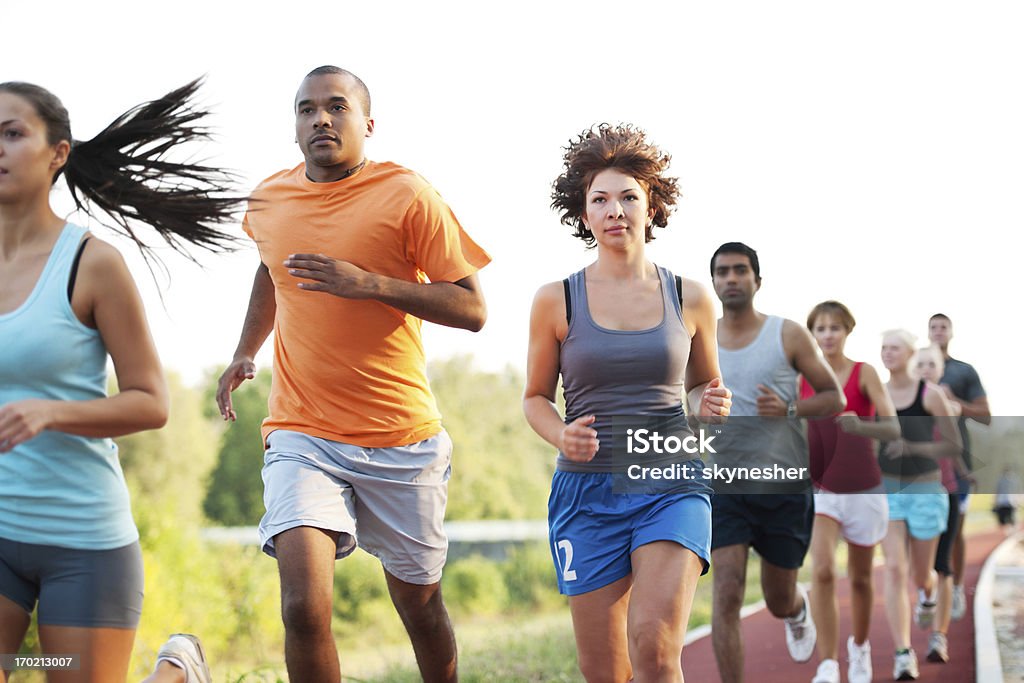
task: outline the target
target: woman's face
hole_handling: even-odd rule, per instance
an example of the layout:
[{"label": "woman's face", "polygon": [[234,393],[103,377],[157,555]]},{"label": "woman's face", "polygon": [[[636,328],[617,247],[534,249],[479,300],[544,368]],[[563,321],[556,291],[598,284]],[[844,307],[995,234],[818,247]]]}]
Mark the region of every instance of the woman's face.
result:
[{"label": "woman's face", "polygon": [[918,350],[915,362],[915,370],[918,377],[928,382],[937,384],[940,382],[944,368],[944,363],[943,359],[936,349],[929,348]]},{"label": "woman's face", "polygon": [[913,352],[911,347],[906,344],[905,340],[896,335],[887,335],[883,340],[881,351],[881,360],[883,364],[889,372],[905,370]]},{"label": "woman's face", "polygon": [[583,222],[601,246],[622,247],[636,243],[643,244],[646,240],[646,225],[653,219],[654,211],[649,207],[647,193],[635,178],[615,169],[606,169],[595,175],[586,195]]},{"label": "woman's face", "polygon": [[48,143],[46,126],[30,102],[18,95],[7,92],[0,92],[0,204],[21,201],[37,192],[47,192],[52,183],[53,175],[66,161],[70,145],[65,140],[53,146]]},{"label": "woman's face", "polygon": [[821,313],[814,321],[811,331],[821,351],[827,356],[831,356],[843,353],[846,339],[848,334],[844,325],[835,317],[828,313]]}]

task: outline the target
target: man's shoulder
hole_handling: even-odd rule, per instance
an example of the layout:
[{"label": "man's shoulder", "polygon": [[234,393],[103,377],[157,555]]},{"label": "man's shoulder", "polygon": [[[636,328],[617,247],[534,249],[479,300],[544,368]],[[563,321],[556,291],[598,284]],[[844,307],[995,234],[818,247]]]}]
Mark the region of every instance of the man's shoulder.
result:
[{"label": "man's shoulder", "polygon": [[278,187],[284,184],[292,184],[297,174],[304,173],[305,164],[302,162],[292,168],[283,169],[264,179],[257,185],[253,193],[254,195],[259,192]]}]

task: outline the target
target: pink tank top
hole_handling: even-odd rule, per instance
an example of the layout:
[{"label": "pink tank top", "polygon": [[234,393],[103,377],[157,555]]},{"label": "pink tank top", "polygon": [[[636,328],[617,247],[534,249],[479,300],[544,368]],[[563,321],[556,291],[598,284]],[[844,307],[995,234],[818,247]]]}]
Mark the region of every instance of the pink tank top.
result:
[{"label": "pink tank top", "polygon": [[[864,491],[878,487],[882,481],[874,441],[866,437],[849,434],[839,428],[833,418],[808,419],[808,437],[811,477],[815,486],[832,492],[845,493]],[[854,412],[863,419],[873,419],[877,411],[869,398],[861,391],[859,379],[863,363],[856,362],[844,387],[847,404],[846,410]],[[807,398],[814,395],[814,390],[802,376],[800,382],[800,398]]]}]

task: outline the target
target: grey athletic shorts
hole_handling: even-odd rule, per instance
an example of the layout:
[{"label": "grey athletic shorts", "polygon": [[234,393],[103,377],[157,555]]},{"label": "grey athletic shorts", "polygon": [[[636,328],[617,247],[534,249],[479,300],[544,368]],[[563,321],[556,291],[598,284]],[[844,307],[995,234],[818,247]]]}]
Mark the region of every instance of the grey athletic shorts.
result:
[{"label": "grey athletic shorts", "polygon": [[407,583],[426,585],[439,582],[447,553],[448,542],[443,528],[452,445],[446,431],[406,447],[366,448],[278,429],[268,436],[263,470],[265,513],[259,528],[261,544],[265,553],[275,557],[274,536],[290,529],[305,526],[340,532],[336,558],[344,558],[358,546],[380,559],[387,572]]},{"label": "grey athletic shorts", "polygon": [[106,550],[84,550],[22,543],[0,538],[0,594],[31,613],[38,603],[38,621],[39,625],[104,628],[136,629],[141,615],[143,597],[143,563],[138,541],[120,548]]}]

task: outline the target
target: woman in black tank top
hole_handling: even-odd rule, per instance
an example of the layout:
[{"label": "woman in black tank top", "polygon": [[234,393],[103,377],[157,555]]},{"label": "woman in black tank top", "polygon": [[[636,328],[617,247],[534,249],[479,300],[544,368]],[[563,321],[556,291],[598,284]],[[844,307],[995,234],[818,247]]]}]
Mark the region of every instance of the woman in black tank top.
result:
[{"label": "woman in black tank top", "polygon": [[[560,452],[549,504],[551,547],[561,591],[570,597],[580,670],[586,679],[639,680],[682,676],[680,657],[695,586],[710,558],[710,501],[703,484],[693,480],[694,491],[636,495],[613,490],[611,482],[622,462],[610,460],[612,415],[683,416],[683,392],[689,397],[690,413],[705,416],[728,416],[731,394],[720,382],[714,309],[707,292],[685,279],[678,297],[673,276],[644,257],[655,227],[664,227],[678,195],[675,179],[663,176],[670,157],[646,141],[643,133],[629,126],[601,126],[584,132],[566,148],[564,173],[555,181],[552,206],[562,212],[561,221],[589,246],[597,248],[597,260],[567,282],[548,283],[537,292],[532,309],[524,411],[532,428]],[[555,406],[558,377],[562,376],[568,415],[563,421]]]},{"label": "woman in black tank top", "polygon": [[892,330],[883,334],[882,361],[891,374],[886,387],[897,409],[903,437],[899,440],[886,443],[881,450],[880,461],[888,494],[890,517],[888,533],[882,544],[886,565],[886,612],[896,649],[893,676],[897,681],[916,678],[918,668],[916,655],[910,647],[910,607],[907,588],[908,580],[912,579],[918,591],[918,602],[914,612],[915,621],[924,629],[935,619],[937,578],[933,569],[939,537],[948,517],[948,498],[940,480],[939,458],[957,457],[961,449],[960,435],[944,392],[935,385],[911,376],[910,369],[914,353],[914,336],[904,330]]}]

